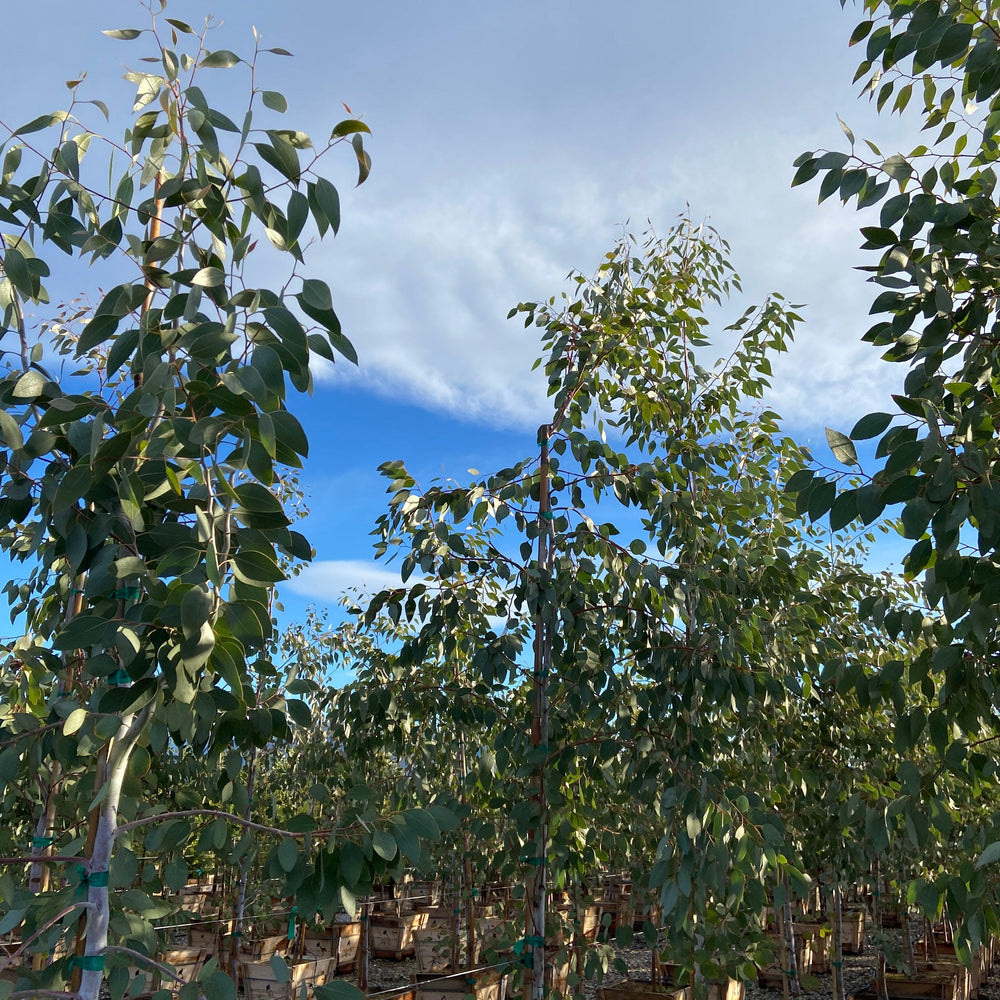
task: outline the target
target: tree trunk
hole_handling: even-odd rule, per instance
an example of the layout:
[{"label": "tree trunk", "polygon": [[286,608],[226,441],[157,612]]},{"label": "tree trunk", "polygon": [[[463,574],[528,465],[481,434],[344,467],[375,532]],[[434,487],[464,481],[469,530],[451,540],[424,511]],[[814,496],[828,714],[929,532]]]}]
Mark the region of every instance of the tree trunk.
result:
[{"label": "tree trunk", "polygon": [[88,901],[91,905],[88,915],[83,955],[77,955],[77,965],[82,968],[79,990],[80,1000],[98,1000],[103,978],[103,955],[108,944],[107,937],[110,912],[108,882],[108,874],[116,836],[118,806],[129,759],[151,713],[151,702],[129,721],[123,720],[119,733],[108,752],[108,780],[104,799],[98,808],[99,814],[93,846],[86,872]]},{"label": "tree trunk", "polygon": [[843,961],[843,899],[841,886],[838,878],[833,887],[833,944],[834,952],[831,964],[832,976],[832,1000],[844,1000]]},{"label": "tree trunk", "polygon": [[[533,675],[534,703],[531,740],[532,747],[547,755],[549,731],[548,676],[551,663],[553,609],[546,609],[544,592],[551,584],[552,552],[552,516],[549,492],[549,438],[552,431],[551,425],[541,425],[538,434],[540,450],[537,566],[539,575],[538,584],[540,590],[535,618],[534,671]],[[535,800],[538,806],[538,816],[533,845],[534,856],[527,859],[529,873],[526,882],[528,908],[526,924],[526,944],[530,949],[532,974],[525,990],[526,1000],[544,1000],[546,955],[545,942],[547,887],[548,808],[546,782],[546,762],[543,757],[537,764]]]}]

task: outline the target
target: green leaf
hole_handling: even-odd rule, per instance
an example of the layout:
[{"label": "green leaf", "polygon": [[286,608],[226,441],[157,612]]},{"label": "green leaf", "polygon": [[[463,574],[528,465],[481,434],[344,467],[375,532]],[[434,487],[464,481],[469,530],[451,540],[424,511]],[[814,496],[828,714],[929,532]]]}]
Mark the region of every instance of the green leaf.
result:
[{"label": "green leaf", "polygon": [[225,281],[225,273],[222,269],[215,267],[206,267],[201,269],[190,279],[190,283],[195,286],[202,287],[217,287],[223,285]]},{"label": "green leaf", "polygon": [[83,708],[77,708],[71,712],[64,721],[62,730],[63,736],[70,736],[77,732],[83,725],[87,718],[88,714],[87,710]]},{"label": "green leaf", "polygon": [[2,263],[4,271],[16,290],[25,298],[33,298],[35,280],[28,268],[25,258],[16,247],[9,246],[4,254]]},{"label": "green leaf", "polygon": [[845,527],[858,516],[857,491],[849,490],[839,494],[833,503],[830,510],[830,526],[832,531],[838,531]]},{"label": "green leaf", "polygon": [[850,438],[838,431],[827,427],[825,431],[828,443],[836,459],[846,466],[855,466],[859,464],[856,450]]},{"label": "green leaf", "polygon": [[370,129],[363,121],[351,119],[339,122],[334,128],[331,133],[331,140],[348,136],[360,133],[365,133],[370,134]]},{"label": "green leaf", "polygon": [[340,229],[341,215],[339,195],[335,186],[325,178],[319,177],[312,188],[316,204],[328,223],[335,236]]},{"label": "green leaf", "polygon": [[850,434],[851,440],[866,440],[882,434],[887,428],[893,419],[891,414],[876,412],[864,416],[858,420]]},{"label": "green leaf", "polygon": [[23,436],[20,426],[11,414],[5,410],[0,410],[0,435],[7,447],[13,450],[19,449],[23,447]]},{"label": "green leaf", "polygon": [[126,28],[128,29],[106,29],[101,32],[111,38],[122,40],[132,40],[139,37],[143,31],[139,29]]},{"label": "green leaf", "polygon": [[277,847],[277,855],[278,861],[282,869],[286,872],[291,872],[294,868],[298,860],[298,848],[296,842],[289,838],[284,838]]},{"label": "green leaf", "polygon": [[287,111],[287,102],[285,98],[280,92],[266,90],[262,92],[262,98],[264,105],[270,109],[283,113]]},{"label": "green leaf", "polygon": [[977,870],[994,863],[1000,860],[1000,840],[989,845],[978,858],[975,863],[975,867]]},{"label": "green leaf", "polygon": [[200,68],[230,68],[242,61],[236,54],[228,50],[223,49],[207,54],[202,60],[200,64]]},{"label": "green leaf", "polygon": [[834,482],[827,480],[817,480],[809,494],[808,513],[811,521],[815,521],[827,513],[830,509],[836,497],[836,486]]},{"label": "green leaf", "polygon": [[269,959],[269,963],[277,983],[284,984],[290,982],[290,971],[285,960],[281,955],[275,954]]},{"label": "green leaf", "polygon": [[364,149],[362,138],[360,134],[355,134],[352,139],[352,146],[355,152],[359,170],[359,174],[357,184],[359,186],[368,178],[371,168],[371,160],[369,155]]},{"label": "green leaf", "polygon": [[359,845],[351,841],[346,841],[343,845],[340,852],[340,870],[343,881],[349,888],[354,888],[358,883],[364,867],[364,857]]},{"label": "green leaf", "polygon": [[42,115],[17,129],[12,134],[12,136],[27,135],[45,129],[58,122],[65,121],[68,116],[67,112],[55,112],[46,115]]},{"label": "green leaf", "polygon": [[351,983],[340,978],[314,987],[314,994],[317,1000],[364,1000],[364,995],[361,990]]},{"label": "green leaf", "polygon": [[441,831],[433,816],[426,810],[417,808],[404,811],[402,816],[407,826],[414,830],[422,839],[435,841],[439,839]]},{"label": "green leaf", "polygon": [[301,169],[297,152],[293,145],[276,132],[269,129],[266,133],[271,144],[257,143],[253,144],[262,158],[284,176],[290,180],[297,183],[301,174]]},{"label": "green leaf", "polygon": [[373,849],[380,857],[387,861],[391,861],[396,856],[397,850],[396,840],[391,834],[383,830],[376,830],[372,837]]}]

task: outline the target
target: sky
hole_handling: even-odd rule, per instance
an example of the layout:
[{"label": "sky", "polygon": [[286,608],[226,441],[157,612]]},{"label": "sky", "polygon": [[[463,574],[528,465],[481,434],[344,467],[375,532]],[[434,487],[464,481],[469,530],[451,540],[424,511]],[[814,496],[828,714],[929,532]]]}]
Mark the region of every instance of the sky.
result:
[{"label": "sky", "polygon": [[[272,57],[258,66],[258,86],[283,92],[289,103],[287,125],[324,137],[348,107],[371,127],[372,177],[355,189],[348,156],[332,155],[328,168],[344,204],[342,230],[309,256],[310,271],[332,285],[338,314],[361,359],[356,371],[344,363],[317,371],[315,395],[292,404],[312,442],[302,481],[311,510],[304,529],[317,551],[317,561],[282,591],[287,615],[300,618],[308,604],[335,606],[344,587],[396,582],[396,568],[372,564],[371,526],[386,502],[377,465],[402,457],[422,481],[503,467],[529,453],[546,410],[543,379],[530,371],[538,339],[506,314],[514,304],[559,294],[570,269],[591,273],[623,229],[668,228],[684,210],[713,224],[729,242],[746,294],[732,305],[732,316],[775,289],[805,309],[794,349],[776,363],[770,405],[784,416],[784,429],[832,464],[822,428],[850,429],[861,414],[892,407],[889,397],[903,374],[861,341],[873,292],[854,268],[863,263],[858,213],[834,201],[816,205],[817,185],[791,189],[792,160],[804,150],[845,147],[837,115],[888,153],[916,144],[898,119],[878,118],[851,82],[860,54],[846,45],[859,12],[834,0],[717,0],[712,4],[636,0],[613,9],[592,0],[527,0],[324,3],[307,0],[217,0],[212,48],[252,52],[251,24],[268,44],[290,49],[295,58]],[[17,124],[66,104],[64,80],[88,73],[80,94],[128,108],[134,89],[120,78],[145,50],[101,35],[101,28],[146,27],[149,15],[133,0],[38,0],[4,10],[6,77],[0,119]],[[165,13],[199,26],[210,8],[178,0]],[[246,80],[231,70],[235,100],[243,102]]]}]

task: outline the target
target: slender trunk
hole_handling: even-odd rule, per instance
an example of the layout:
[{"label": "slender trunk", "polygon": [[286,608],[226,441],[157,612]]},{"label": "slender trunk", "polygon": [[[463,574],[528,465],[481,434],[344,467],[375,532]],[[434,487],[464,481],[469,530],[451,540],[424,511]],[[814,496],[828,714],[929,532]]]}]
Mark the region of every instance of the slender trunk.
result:
[{"label": "slender trunk", "polygon": [[574,992],[582,993],[582,986],[584,977],[586,941],[584,933],[584,922],[588,905],[585,901],[585,895],[582,890],[581,882],[578,878],[574,883],[574,904],[576,915],[576,924],[574,938],[575,971],[578,977],[578,986]]},{"label": "slender trunk", "polygon": [[453,851],[452,871],[455,875],[455,881],[452,886],[451,899],[452,903],[450,949],[450,967],[452,972],[458,971],[459,964],[460,922],[463,881],[463,872],[457,863],[456,852]]},{"label": "slender trunk", "polygon": [[472,967],[477,961],[476,951],[477,947],[477,941],[475,903],[475,890],[473,886],[473,876],[471,856],[471,841],[467,832],[464,839],[465,843],[464,876],[467,889],[466,916],[466,967]]},{"label": "slender trunk", "polygon": [[551,588],[552,550],[552,512],[550,508],[549,438],[552,432],[552,425],[541,425],[538,434],[540,453],[537,558],[539,595],[535,619],[534,670],[533,676],[534,702],[531,739],[532,746],[538,753],[535,800],[538,807],[537,827],[534,832],[534,856],[528,858],[526,942],[530,949],[532,974],[525,990],[525,1000],[544,1000],[546,963],[545,937],[548,869],[547,865],[548,809],[546,779],[549,729],[548,676],[551,663],[553,609],[546,607],[549,597],[546,592]]},{"label": "slender trunk", "polygon": [[369,953],[370,949],[369,932],[369,921],[371,909],[370,897],[366,897],[360,908],[360,917],[361,929],[359,945],[358,968],[358,984],[361,991],[366,994],[368,993],[369,979]]},{"label": "slender trunk", "polygon": [[[897,907],[900,921],[901,935],[907,962],[909,975],[914,975],[916,971],[916,955],[908,918],[908,908],[904,898],[900,897],[897,902]],[[906,884],[900,878],[900,885]]]},{"label": "slender trunk", "polygon": [[[877,951],[876,964],[875,988],[877,1000],[888,1000],[888,993],[886,979],[886,961],[884,949],[880,946]],[[882,931],[881,877],[879,861],[876,857],[874,864],[873,919],[877,931]]]},{"label": "slender trunk", "polygon": [[108,944],[107,937],[110,912],[108,883],[108,874],[116,836],[118,807],[129,758],[149,718],[152,708],[151,703],[128,721],[124,720],[114,745],[108,756],[108,777],[105,795],[99,806],[99,816],[92,850],[86,870],[88,901],[91,905],[88,915],[83,955],[77,957],[77,965],[82,967],[79,991],[80,1000],[98,1000],[103,977],[103,953]]},{"label": "slender trunk", "polygon": [[843,963],[843,902],[841,885],[838,878],[833,887],[833,944],[834,952],[831,964],[832,972],[832,1000],[844,1000]]},{"label": "slender trunk", "polygon": [[[238,960],[239,949],[242,942],[246,903],[247,888],[250,865],[249,853],[241,857],[237,889],[237,895],[234,912],[229,959],[231,973],[235,973]],[[247,806],[244,812],[244,818],[248,821],[252,820],[253,801],[255,790],[256,760],[256,746],[250,752],[248,763],[247,792]]]},{"label": "slender trunk", "polygon": [[797,1000],[801,993],[795,937],[790,894],[786,891],[783,909],[785,924],[785,940],[788,953],[789,988],[792,999]]}]

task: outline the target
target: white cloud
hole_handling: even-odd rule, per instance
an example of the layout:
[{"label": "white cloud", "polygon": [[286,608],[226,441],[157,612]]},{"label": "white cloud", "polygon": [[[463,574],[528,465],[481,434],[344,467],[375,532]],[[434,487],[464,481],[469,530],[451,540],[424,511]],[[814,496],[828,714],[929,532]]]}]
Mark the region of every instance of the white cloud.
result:
[{"label": "white cloud", "polygon": [[[650,217],[661,232],[670,226],[687,201],[696,217],[707,216],[733,246],[733,258],[748,294],[733,301],[732,315],[774,290],[807,306],[795,345],[787,356],[776,360],[772,403],[791,424],[815,426],[866,412],[896,385],[901,374],[861,341],[873,292],[854,268],[862,262],[857,227],[867,220],[836,202],[816,207],[816,187],[790,190],[791,161],[816,135],[779,134],[771,142],[749,142],[754,123],[742,147],[740,134],[713,143],[711,133],[689,137],[686,143],[648,151],[621,176],[609,162],[567,163],[556,152],[537,163],[509,165],[505,172],[467,175],[453,185],[414,190],[371,208],[357,201],[350,233],[336,248],[340,313],[361,358],[360,371],[341,364],[318,377],[358,379],[374,391],[469,420],[502,426],[531,426],[546,417],[544,378],[530,369],[538,350],[538,333],[504,317],[512,305],[562,292],[568,270],[594,268],[629,218],[631,231],[641,231]],[[827,130],[826,139],[835,146],[838,135]]]},{"label": "white cloud", "polygon": [[361,591],[372,593],[382,590],[402,586],[397,568],[362,560],[319,560],[308,565],[295,577],[281,586],[302,596],[331,605],[336,604],[341,596],[348,592]]}]

